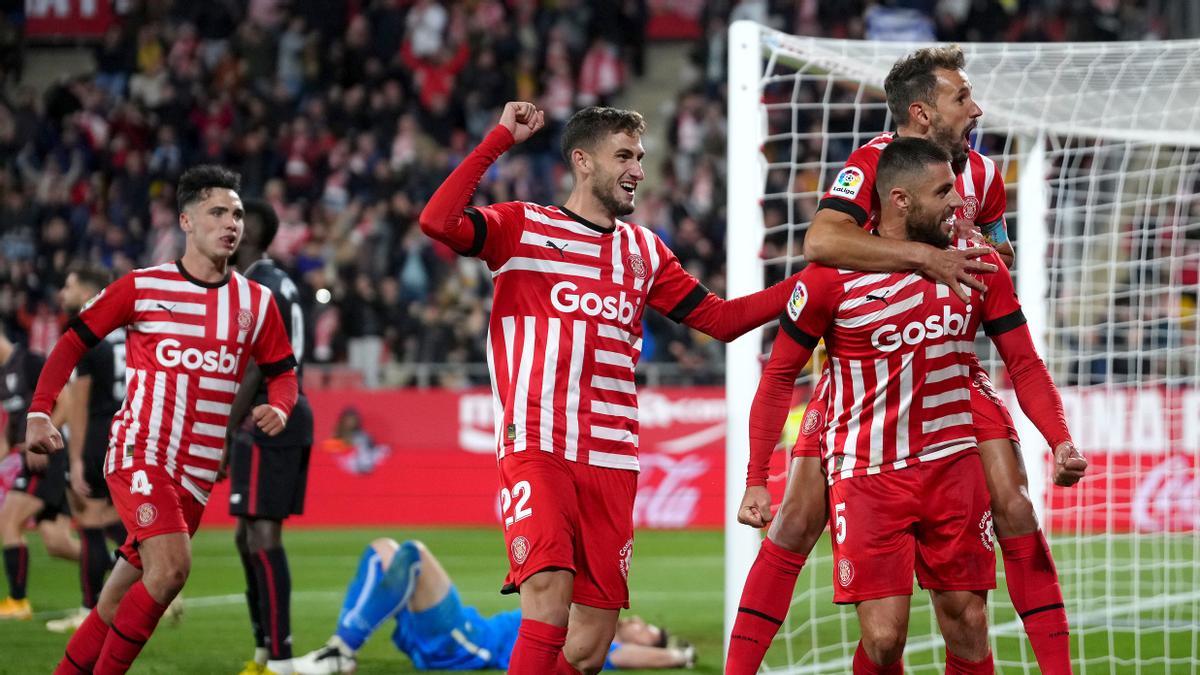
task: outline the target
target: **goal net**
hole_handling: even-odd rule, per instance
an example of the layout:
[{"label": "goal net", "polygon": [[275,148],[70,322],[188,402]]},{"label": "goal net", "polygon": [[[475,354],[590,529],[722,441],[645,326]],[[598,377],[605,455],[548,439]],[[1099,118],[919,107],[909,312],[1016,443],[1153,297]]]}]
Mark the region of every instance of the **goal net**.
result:
[{"label": "goal net", "polygon": [[[1008,225],[1017,253],[1015,281],[1038,348],[1059,386],[1074,438],[1091,463],[1087,478],[1072,489],[1049,484],[1048,447],[1020,412],[1003,368],[986,338],[976,346],[1019,425],[1032,494],[1055,556],[1070,618],[1072,656],[1078,673],[1196,673],[1200,668],[1200,333],[1197,320],[1197,278],[1200,262],[1200,41],[963,45],[976,98],[983,110],[975,146],[996,161],[1008,190]],[[882,131],[894,129],[881,88],[891,64],[920,45],[832,40],[791,36],[740,21],[730,31],[728,194],[728,288],[732,297],[751,292],[804,266],[801,241],[822,195],[850,152]],[[831,546],[824,537],[802,574],[786,621],[767,657],[766,672],[848,673],[859,632],[852,607],[833,606]],[[760,534],[733,520],[744,487],[749,409],[773,327],[733,343],[727,353],[729,417],[726,548],[726,637],[749,566],[758,548]],[[999,587],[989,598],[992,647],[1001,672],[1040,672],[1005,590],[1001,561]],[[926,593],[916,591],[905,661],[910,673],[943,672],[944,649]],[[810,374],[797,383],[801,391],[813,384]]]}]

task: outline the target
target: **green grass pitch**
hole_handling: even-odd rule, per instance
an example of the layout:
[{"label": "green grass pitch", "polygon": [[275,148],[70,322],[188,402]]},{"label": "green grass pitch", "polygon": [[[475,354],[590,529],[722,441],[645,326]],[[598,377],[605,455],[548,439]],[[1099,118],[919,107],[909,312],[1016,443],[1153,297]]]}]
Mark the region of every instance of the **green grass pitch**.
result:
[{"label": "green grass pitch", "polygon": [[[1193,674],[1200,672],[1200,584],[1195,563],[1200,536],[1157,536],[1132,539],[1117,537],[1055,541],[1054,550],[1072,614],[1072,647],[1078,673]],[[373,537],[420,538],[428,544],[454,578],[465,600],[486,613],[513,608],[517,600],[497,594],[505,561],[499,529],[381,529],[285,531],[295,591],[292,604],[294,650],[299,655],[321,644],[331,633],[344,590],[364,545]],[[253,648],[244,600],[242,569],[234,551],[230,529],[201,530],[194,542],[195,568],[184,592],[189,604],[182,624],[160,626],[132,673],[237,673]],[[642,531],[638,535],[631,580],[632,610],[696,643],[699,653],[698,673],[721,673],[723,540],[721,532]],[[780,641],[768,655],[768,665],[798,664],[801,672],[850,672],[836,665],[858,637],[854,621],[829,603],[831,571],[828,539],[823,539],[799,583],[799,595],[784,628],[792,637]],[[0,673],[48,673],[60,657],[66,637],[46,632],[44,621],[79,603],[76,566],[47,558],[36,536],[31,536],[30,594],[37,616],[33,622],[0,622]],[[1002,589],[991,597],[998,673],[1037,673],[1037,669]],[[360,654],[359,673],[412,673],[411,663],[391,646],[388,627],[375,636]],[[933,632],[927,611],[916,598],[909,642],[928,641]],[[907,671],[934,673],[939,646],[907,655]],[[1128,598],[1135,582],[1150,602],[1133,606],[1113,598]]]}]

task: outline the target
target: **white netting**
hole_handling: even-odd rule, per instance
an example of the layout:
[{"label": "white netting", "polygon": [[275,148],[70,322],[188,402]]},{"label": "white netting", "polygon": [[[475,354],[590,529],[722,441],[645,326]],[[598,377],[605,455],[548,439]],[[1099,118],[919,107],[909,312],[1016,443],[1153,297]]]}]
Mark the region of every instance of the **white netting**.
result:
[{"label": "white netting", "polygon": [[[1039,347],[1062,391],[1074,437],[1093,464],[1088,478],[1074,489],[1047,487],[1042,522],[1050,537],[1067,601],[1077,673],[1196,673],[1200,668],[1200,333],[1196,313],[1200,239],[1200,40],[1152,43],[963,45],[976,98],[984,111],[976,146],[997,162],[1009,188],[1009,228],[1018,252],[1017,283]],[[730,146],[729,173],[762,177],[756,188],[731,189],[730,201],[761,199],[766,281],[776,281],[803,264],[800,243],[820,197],[850,152],[892,124],[882,94],[883,78],[895,60],[921,45],[800,38],[762,29],[757,84],[761,148]],[[859,631],[852,609],[832,606],[830,545],[825,538],[808,561],[787,619],[767,659],[768,672],[847,673]],[[1039,672],[1001,580],[989,602],[994,650],[1001,672]],[[916,673],[942,672],[943,648],[926,594],[915,594],[905,670]],[[1045,443],[1026,422],[1021,429],[1035,499],[1046,476]],[[1009,383],[989,344],[982,339],[979,352],[999,386]],[[729,376],[757,379],[756,370],[731,361]],[[742,73],[731,75],[731,98]],[[731,263],[730,287],[740,285]],[[730,564],[745,566],[735,549]],[[1015,418],[1019,409],[1008,391]]]}]

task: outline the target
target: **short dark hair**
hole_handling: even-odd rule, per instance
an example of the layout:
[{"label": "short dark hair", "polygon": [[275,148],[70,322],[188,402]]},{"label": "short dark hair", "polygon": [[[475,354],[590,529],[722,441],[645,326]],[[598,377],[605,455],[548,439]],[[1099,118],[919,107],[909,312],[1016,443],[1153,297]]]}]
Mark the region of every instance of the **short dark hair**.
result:
[{"label": "short dark hair", "polygon": [[876,170],[876,190],[882,202],[886,202],[887,195],[893,187],[903,183],[913,175],[924,173],[931,164],[950,163],[952,158],[949,153],[930,140],[916,137],[898,137],[885,147],[878,160]]},{"label": "short dark hair", "polygon": [[245,221],[248,233],[251,220],[255,220],[259,223],[253,243],[256,248],[264,251],[269,248],[274,239],[279,227],[279,218],[273,206],[269,203],[260,199],[248,199],[243,202],[245,213]]},{"label": "short dark hair", "polygon": [[939,69],[958,70],[965,68],[965,54],[959,45],[942,46],[922,48],[896,62],[885,79],[884,86],[888,106],[898,125],[908,124],[909,118],[908,108],[913,103],[918,101],[930,104],[934,103],[937,80],[935,71]]},{"label": "short dark hair", "polygon": [[241,177],[237,172],[218,165],[207,164],[194,167],[183,173],[179,180],[176,197],[178,208],[181,213],[190,205],[208,198],[211,188],[223,188],[235,191],[239,190]]},{"label": "short dark hair", "polygon": [[566,123],[561,140],[561,151],[565,161],[570,165],[572,151],[578,147],[590,152],[597,144],[611,134],[621,132],[639,136],[645,133],[646,123],[644,118],[638,111],[596,106],[591,106],[575,113]]},{"label": "short dark hair", "polygon": [[81,262],[77,262],[70,265],[67,269],[68,274],[75,274],[79,282],[99,290],[103,289],[112,282],[113,276],[112,272],[108,269],[94,263]]}]

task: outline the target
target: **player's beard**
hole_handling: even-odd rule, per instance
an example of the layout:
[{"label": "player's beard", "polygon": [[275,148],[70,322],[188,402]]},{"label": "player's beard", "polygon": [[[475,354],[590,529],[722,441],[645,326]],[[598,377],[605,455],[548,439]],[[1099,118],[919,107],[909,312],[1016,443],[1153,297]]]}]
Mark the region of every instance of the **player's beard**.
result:
[{"label": "player's beard", "polygon": [[622,203],[614,194],[615,190],[620,189],[616,177],[609,180],[607,176],[600,175],[593,183],[592,191],[593,195],[605,210],[614,217],[620,217],[630,215],[635,209],[632,199],[629,203]]},{"label": "player's beard", "polygon": [[952,127],[943,123],[942,118],[939,114],[932,119],[931,130],[932,141],[951,155],[951,164],[953,172],[957,175],[961,174],[965,169],[969,156],[969,151],[965,141],[963,133],[956,133]]},{"label": "player's beard", "polygon": [[908,240],[923,242],[940,249],[948,247],[951,243],[951,234],[944,230],[942,212],[928,211],[913,203],[906,215],[905,224]]}]

